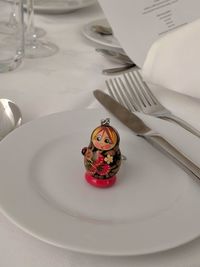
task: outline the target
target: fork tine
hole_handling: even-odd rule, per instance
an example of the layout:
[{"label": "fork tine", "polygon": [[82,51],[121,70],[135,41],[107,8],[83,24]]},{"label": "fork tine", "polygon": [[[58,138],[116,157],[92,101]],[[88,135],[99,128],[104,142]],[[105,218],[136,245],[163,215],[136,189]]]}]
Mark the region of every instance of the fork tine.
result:
[{"label": "fork tine", "polygon": [[115,98],[115,96],[108,81],[106,79],[105,84],[106,82],[106,86],[110,95],[114,98]]},{"label": "fork tine", "polygon": [[148,103],[147,104],[146,98],[143,97],[143,94],[142,96],[139,89],[138,91],[138,86],[133,79],[130,74],[131,73],[126,73],[128,74],[124,74],[124,78],[126,82],[128,87],[131,94],[132,99],[135,101],[139,108],[139,109],[143,109],[143,105],[144,106],[146,107]]},{"label": "fork tine", "polygon": [[117,92],[116,87],[112,79],[107,80],[109,81],[105,81],[106,83],[106,85],[111,96],[115,99],[117,99],[118,102],[123,105],[123,102],[119,94],[118,95],[118,90]]},{"label": "fork tine", "polygon": [[121,104],[124,106],[125,106],[131,111],[135,111],[134,107],[129,103],[124,95],[123,90],[123,84],[119,83],[119,79],[114,78],[114,80],[110,79],[109,81],[106,81],[106,83],[108,90],[109,94]]},{"label": "fork tine", "polygon": [[137,90],[138,95],[140,96],[143,101],[145,107],[149,105],[152,105],[153,103],[152,99],[150,98],[146,92],[143,82],[142,80],[141,82],[140,78],[139,80],[136,74],[136,72],[132,72],[130,75],[130,79],[133,81],[134,80],[137,85],[137,88],[138,86],[139,90]]},{"label": "fork tine", "polygon": [[124,91],[120,90],[121,96],[123,97],[125,104],[126,102],[127,107],[129,107],[133,112],[138,111],[138,108],[134,101],[133,101],[131,96],[124,83],[120,77],[119,76],[118,80],[120,84],[122,89],[124,89],[122,90]]},{"label": "fork tine", "polygon": [[157,104],[158,102],[157,98],[156,98],[145,81],[144,80],[139,71],[136,70],[137,76],[138,76],[140,81],[143,85],[146,92],[151,99],[153,103],[153,104]]}]

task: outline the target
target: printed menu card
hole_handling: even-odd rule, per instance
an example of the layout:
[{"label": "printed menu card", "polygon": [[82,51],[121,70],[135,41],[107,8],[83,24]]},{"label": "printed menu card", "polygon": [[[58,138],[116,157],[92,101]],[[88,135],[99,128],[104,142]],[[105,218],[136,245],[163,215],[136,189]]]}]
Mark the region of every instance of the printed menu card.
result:
[{"label": "printed menu card", "polygon": [[149,49],[155,41],[172,30],[176,30],[190,22],[200,17],[200,0],[123,0],[125,1],[117,0],[98,0],[103,10],[105,15],[113,29],[115,35],[122,47],[133,61],[140,67],[142,67]]}]

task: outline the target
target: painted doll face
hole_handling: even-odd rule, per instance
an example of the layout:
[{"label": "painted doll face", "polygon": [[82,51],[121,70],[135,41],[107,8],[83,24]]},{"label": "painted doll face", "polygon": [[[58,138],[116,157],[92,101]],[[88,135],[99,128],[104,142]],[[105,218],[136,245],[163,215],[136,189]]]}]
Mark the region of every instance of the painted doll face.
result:
[{"label": "painted doll face", "polygon": [[100,150],[110,150],[116,145],[117,141],[117,136],[116,132],[112,129],[107,127],[99,127],[93,132],[92,137],[92,142],[95,147]]}]

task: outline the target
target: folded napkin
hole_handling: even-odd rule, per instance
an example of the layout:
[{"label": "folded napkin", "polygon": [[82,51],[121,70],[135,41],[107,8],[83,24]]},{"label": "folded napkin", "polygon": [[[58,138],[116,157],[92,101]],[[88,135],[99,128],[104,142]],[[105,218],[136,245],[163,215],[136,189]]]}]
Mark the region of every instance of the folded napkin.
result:
[{"label": "folded napkin", "polygon": [[154,42],[149,51],[143,66],[143,74],[146,80],[150,82],[175,91],[188,95],[195,97],[200,98],[200,76],[199,72],[200,68],[200,19],[197,20],[166,34],[166,35]]}]

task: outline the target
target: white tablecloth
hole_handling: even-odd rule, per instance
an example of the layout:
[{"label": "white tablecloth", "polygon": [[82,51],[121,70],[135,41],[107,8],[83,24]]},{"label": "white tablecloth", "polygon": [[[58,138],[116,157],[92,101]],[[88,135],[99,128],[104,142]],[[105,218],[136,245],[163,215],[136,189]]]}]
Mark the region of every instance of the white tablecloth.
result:
[{"label": "white tablecloth", "polygon": [[[9,73],[0,74],[0,98],[8,98],[16,102],[22,111],[24,123],[45,115],[63,110],[79,108],[87,108],[95,105],[92,90],[105,88],[104,81],[106,77],[101,74],[102,68],[111,66],[111,63],[100,55],[96,53],[92,44],[82,36],[81,31],[83,25],[92,20],[101,18],[103,15],[98,5],[96,5],[70,14],[58,15],[35,15],[35,21],[37,25],[43,28],[47,31],[46,38],[59,46],[59,52],[54,56],[48,58],[32,59],[25,59],[22,65],[14,71]],[[19,229],[8,220],[4,215],[0,214],[0,267],[7,267],[95,267],[115,267],[129,266],[134,267],[196,267],[200,266],[200,238],[178,248],[163,252],[150,255],[133,257],[109,257],[86,255],[72,252],[49,245],[30,236]],[[154,88],[155,93],[162,103],[168,107],[175,114],[185,119],[200,130],[199,116],[200,108],[200,101],[171,91]]]}]

